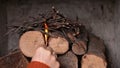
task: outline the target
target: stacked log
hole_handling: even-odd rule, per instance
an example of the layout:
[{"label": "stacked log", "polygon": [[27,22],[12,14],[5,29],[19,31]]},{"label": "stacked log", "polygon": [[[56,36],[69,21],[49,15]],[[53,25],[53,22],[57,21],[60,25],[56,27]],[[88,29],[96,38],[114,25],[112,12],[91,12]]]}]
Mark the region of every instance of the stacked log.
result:
[{"label": "stacked log", "polygon": [[[58,59],[61,65],[61,68],[78,68],[78,62],[79,60],[76,55],[80,55],[85,54],[82,57],[81,63],[81,67],[84,68],[90,68],[88,67],[95,68],[107,68],[107,64],[105,56],[105,46],[103,40],[102,40],[94,35],[93,34],[89,34],[88,36],[89,40],[88,45],[88,50],[86,53],[85,49],[86,51],[86,46],[87,46],[86,42],[82,40],[76,41],[76,39],[73,35],[73,37],[69,35],[69,36],[73,38],[70,38],[75,40],[71,40],[75,42],[74,44],[73,42],[72,49],[73,50],[68,51],[70,46],[68,42],[65,38],[58,34],[56,35],[56,33],[51,33],[55,35],[58,37],[49,37],[48,46],[47,47],[53,48],[51,49],[57,54],[62,54],[62,55],[58,57]],[[30,42],[25,42],[27,41],[20,42],[20,46],[28,46],[32,51],[35,51],[35,49],[33,50],[31,49],[36,47],[36,49],[41,46],[46,47],[46,46],[44,43],[45,42],[40,41],[41,40],[45,38],[41,37],[40,36],[42,35],[38,34],[38,37],[37,36],[36,34],[36,38],[38,38],[41,38],[37,40],[39,40],[39,43],[40,42],[38,47],[34,46],[35,44],[35,42],[32,42],[30,41]],[[31,33],[30,35],[29,32],[27,32],[28,34],[25,36],[29,35],[28,36],[27,38],[24,38],[24,33],[23,36],[21,36],[21,40],[29,40],[29,38],[33,38],[31,37],[35,35],[34,32],[41,33],[37,31],[30,31]],[[24,50],[26,51],[29,53],[29,50],[27,51],[28,47],[27,49]],[[32,41],[35,41],[37,39],[32,39]],[[28,44],[30,43],[31,42],[31,46],[30,44],[30,47]],[[24,51],[23,53],[26,55],[26,54]],[[22,47],[24,48],[26,47]],[[24,42],[24,45],[23,44]]]},{"label": "stacked log", "polygon": [[58,61],[60,62],[60,68],[78,68],[78,60],[76,55],[75,55],[70,51],[68,52],[67,53],[63,55],[58,57]]},{"label": "stacked log", "polygon": [[49,47],[51,47],[56,54],[63,54],[68,51],[69,47],[69,43],[68,42],[65,38],[60,37],[52,38],[52,36],[49,40],[49,45],[48,43]]},{"label": "stacked log", "polygon": [[24,55],[28,57],[32,57],[35,53],[36,49],[39,47],[46,47],[44,40],[43,34],[39,31],[27,31],[29,32],[25,32],[21,37],[19,43],[20,50],[22,51]]},{"label": "stacked log", "polygon": [[[53,51],[57,54],[62,54],[62,56],[59,56],[58,59],[60,63],[61,68],[78,68],[78,61],[80,61],[77,57],[76,55],[84,55],[82,56],[81,67],[84,68],[105,68],[107,67],[107,63],[105,57],[105,49],[103,41],[97,37],[92,34],[89,34],[88,37],[88,41],[84,40],[87,36],[86,36],[81,39],[79,36],[77,37],[70,33],[65,34],[67,35],[67,37],[71,40],[69,41],[63,36],[62,36],[56,32],[57,33],[52,33],[50,34],[55,35],[55,37],[49,36],[48,45],[45,45],[44,38],[42,32],[38,31],[29,31],[25,33],[21,36],[19,45],[21,50],[25,56],[30,57],[32,57],[34,55],[35,51],[38,47],[48,47],[52,48]],[[68,43],[70,42],[74,43],[71,45]],[[88,46],[87,44],[88,42]],[[81,37],[81,34],[80,35]],[[73,48],[70,48],[71,47]]]},{"label": "stacked log", "polygon": [[90,39],[88,46],[88,52],[83,56],[82,57],[82,62],[81,60],[82,68],[107,68],[107,63],[105,55],[105,46],[103,40],[102,40],[94,35],[93,34],[89,34],[89,41]]},{"label": "stacked log", "polygon": [[78,41],[78,42],[73,44],[72,46],[72,50],[76,55],[80,55],[85,54],[86,50],[86,44],[82,41]]},{"label": "stacked log", "polygon": [[56,32],[52,32],[54,33],[50,33],[56,37],[49,37],[48,45],[51,49],[52,48],[53,51],[57,54],[63,54],[68,51],[69,47],[69,44],[67,40],[60,34]]}]

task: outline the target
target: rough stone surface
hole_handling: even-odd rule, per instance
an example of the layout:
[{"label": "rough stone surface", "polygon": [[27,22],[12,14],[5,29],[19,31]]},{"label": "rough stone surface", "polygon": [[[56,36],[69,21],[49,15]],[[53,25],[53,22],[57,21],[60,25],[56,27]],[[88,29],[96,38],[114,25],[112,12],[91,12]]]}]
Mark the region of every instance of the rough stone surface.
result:
[{"label": "rough stone surface", "polygon": [[[46,10],[50,10],[53,4],[61,13],[62,13],[67,17],[73,19],[75,19],[77,15],[78,16],[81,23],[85,24],[89,30],[90,31],[104,40],[106,45],[107,51],[107,56],[108,54],[110,64],[108,65],[112,68],[119,68],[120,60],[119,61],[120,53],[119,54],[120,46],[120,41],[119,43],[120,37],[120,29],[119,25],[120,25],[119,21],[120,11],[120,6],[119,8],[120,1],[110,0],[52,0],[54,1],[46,0],[11,0],[7,2],[7,11],[8,25],[12,25],[12,24],[16,25],[20,25],[24,22],[23,21],[28,19],[28,16],[37,16],[37,14],[43,12],[41,13],[48,11]],[[9,48],[9,50],[16,48],[17,48],[18,44],[18,39],[19,39],[17,35],[12,36],[12,38],[10,34],[9,39],[9,44],[8,42]]]}]

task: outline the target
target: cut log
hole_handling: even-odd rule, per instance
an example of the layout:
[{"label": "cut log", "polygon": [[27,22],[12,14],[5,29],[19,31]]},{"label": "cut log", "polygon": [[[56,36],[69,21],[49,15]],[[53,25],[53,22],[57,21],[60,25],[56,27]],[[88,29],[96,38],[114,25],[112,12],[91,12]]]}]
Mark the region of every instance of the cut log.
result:
[{"label": "cut log", "polygon": [[37,48],[42,46],[43,47],[47,47],[45,45],[44,38],[41,32],[37,31],[29,31],[25,33],[21,36],[19,43],[19,46],[24,55],[28,57],[32,57],[34,54]]},{"label": "cut log", "polygon": [[85,54],[85,53],[87,50],[87,46],[86,42],[79,39],[78,39],[71,34],[73,33],[67,33],[67,34],[69,38],[73,44],[72,46],[72,50],[76,55],[80,55]]},{"label": "cut log", "polygon": [[12,52],[9,54],[0,58],[0,68],[26,68],[28,64],[28,61],[21,52],[20,50],[15,50],[17,51]]},{"label": "cut log", "polygon": [[49,47],[51,47],[56,54],[63,54],[68,51],[69,47],[69,43],[68,42],[65,38],[60,36],[61,35],[57,35],[57,37],[51,37],[49,38],[49,42],[48,43]]},{"label": "cut log", "polygon": [[58,59],[59,63],[60,61],[60,68],[78,68],[78,60],[76,55],[75,55],[70,51],[68,52],[62,56],[59,56]]},{"label": "cut log", "polygon": [[87,46],[84,41],[78,41],[77,43],[73,43],[72,48],[73,53],[77,54],[75,55],[80,55],[85,54],[87,50],[85,49],[87,49],[86,46]]},{"label": "cut log", "polygon": [[81,61],[82,68],[107,68],[107,63],[105,57],[106,59],[104,52],[105,54],[105,46],[103,40],[102,40],[94,35],[93,34],[89,34],[89,42],[87,55],[86,53],[82,58],[82,63]]}]

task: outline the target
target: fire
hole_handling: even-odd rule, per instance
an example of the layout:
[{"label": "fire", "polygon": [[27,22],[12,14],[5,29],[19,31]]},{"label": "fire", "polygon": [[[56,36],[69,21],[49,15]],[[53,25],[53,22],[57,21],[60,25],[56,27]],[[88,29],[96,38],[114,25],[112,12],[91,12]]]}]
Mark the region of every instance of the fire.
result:
[{"label": "fire", "polygon": [[[48,33],[48,26],[45,22],[44,24],[44,28],[46,29],[43,30],[47,33]],[[45,39],[45,43],[47,46],[48,36],[49,35],[46,34],[44,35]]]}]

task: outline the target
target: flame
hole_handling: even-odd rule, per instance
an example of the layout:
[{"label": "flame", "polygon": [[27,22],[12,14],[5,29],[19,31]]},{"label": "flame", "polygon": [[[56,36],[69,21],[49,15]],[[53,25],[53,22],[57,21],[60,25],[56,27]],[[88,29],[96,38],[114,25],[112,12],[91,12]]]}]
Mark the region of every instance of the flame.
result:
[{"label": "flame", "polygon": [[[45,22],[44,24],[44,28],[46,29],[43,30],[47,33],[48,33],[48,26]],[[45,43],[47,46],[48,36],[49,35],[46,34],[44,35],[45,39]]]}]

